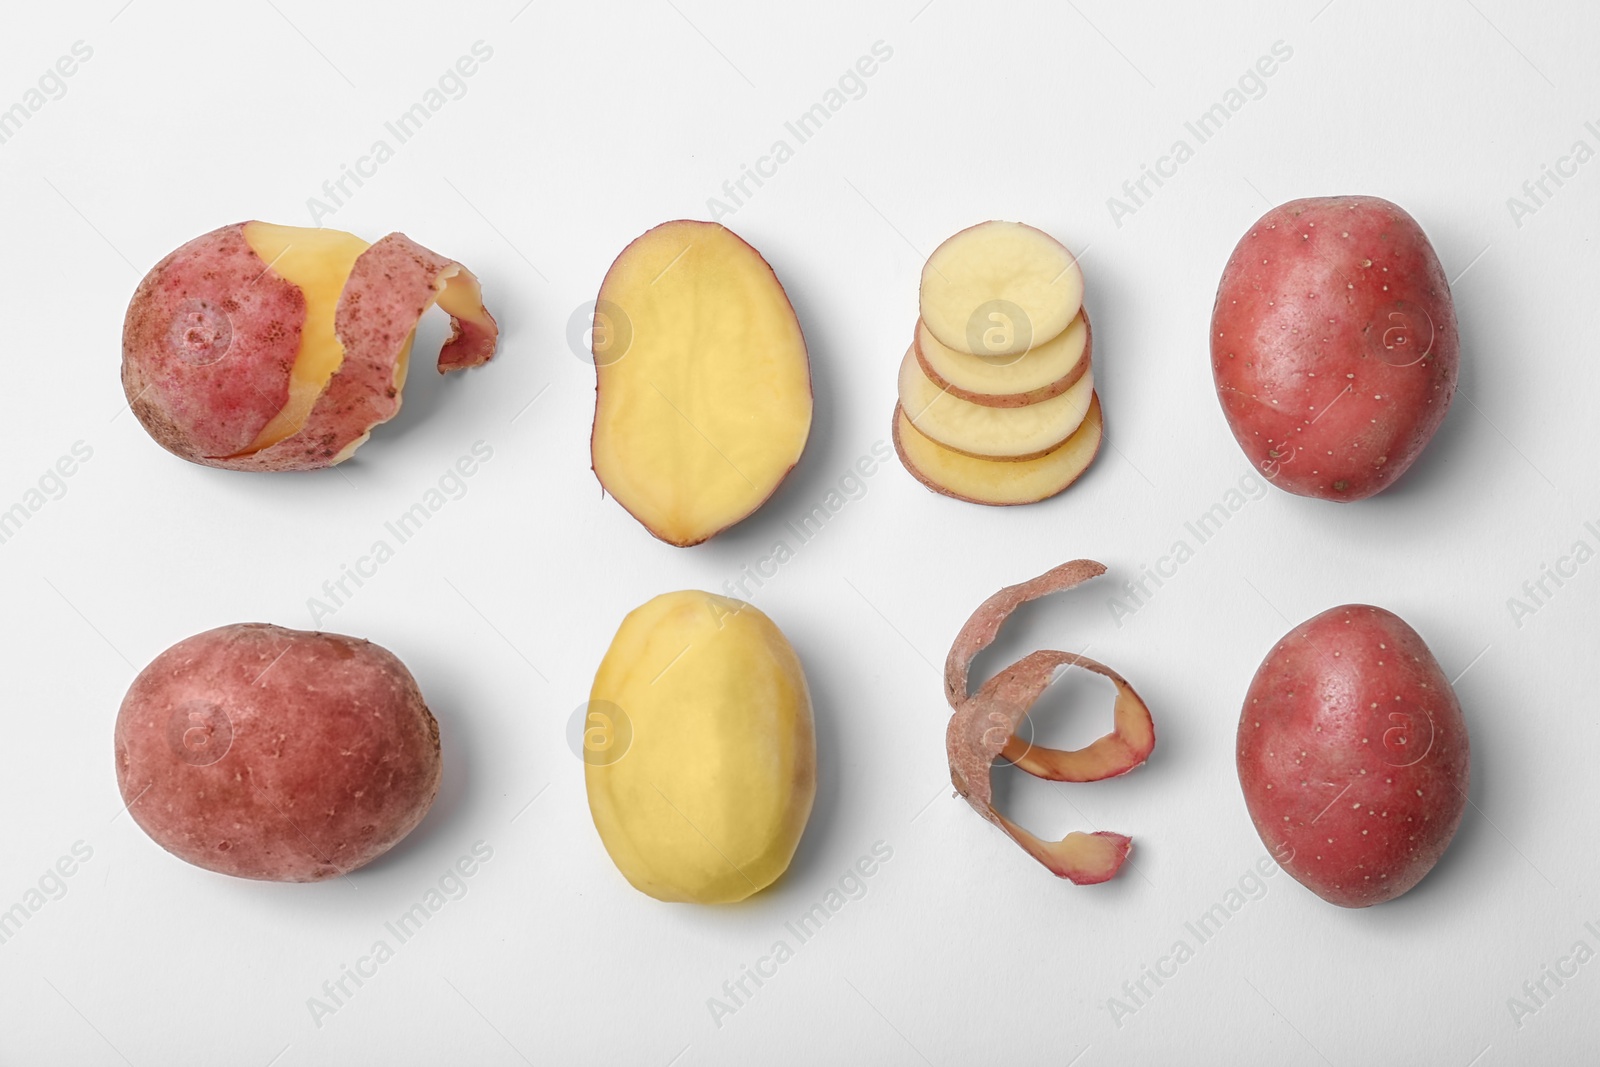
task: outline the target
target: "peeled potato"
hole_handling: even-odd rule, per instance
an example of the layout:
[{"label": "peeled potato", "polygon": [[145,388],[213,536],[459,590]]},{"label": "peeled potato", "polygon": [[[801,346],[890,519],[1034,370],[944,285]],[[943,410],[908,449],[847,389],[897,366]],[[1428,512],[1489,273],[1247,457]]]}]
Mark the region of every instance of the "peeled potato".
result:
[{"label": "peeled potato", "polygon": [[1103,434],[1102,416],[1098,397],[1091,396],[1090,408],[1081,426],[1062,445],[1038,458],[1021,460],[982,459],[949,450],[919,432],[899,407],[896,411],[893,432],[894,445],[904,467],[923,485],[936,492],[969,502],[991,505],[1012,505],[1036,502],[1061,493],[1084,473],[1097,455]]},{"label": "peeled potato", "polygon": [[926,436],[947,449],[984,459],[1036,459],[1056,449],[1078,429],[1087,415],[1093,393],[1093,369],[1086,369],[1073,385],[1056,397],[1023,407],[995,407],[972,403],[940,390],[922,371],[912,348],[905,353],[899,373],[899,405],[913,425]]},{"label": "peeled potato", "polygon": [[141,282],[130,303],[124,323],[122,378],[131,410],[154,439],[174,454],[202,465],[243,470],[309,470],[343,462],[367,439],[373,427],[398,413],[415,326],[435,302],[452,316],[453,333],[438,357],[441,372],[479,365],[495,352],[499,328],[482,303],[478,282],[465,268],[396,233],[373,244],[339,231],[250,222],[223,227],[189,242],[164,258]]},{"label": "peeled potato", "polygon": [[811,702],[802,665],[782,633],[768,617],[747,603],[694,590],[660,595],[627,615],[596,672],[590,708],[604,708],[609,719],[629,725],[631,743],[605,760],[586,761],[587,794],[596,829],[618,870],[640,891],[661,900],[720,904],[741,900],[767,887],[786,870],[809,817],[816,788],[816,754]]},{"label": "peeled potato", "polygon": [[1077,316],[1083,296],[1083,276],[1072,253],[1048,234],[1024,224],[991,220],[965,229],[943,242],[930,256],[921,274],[920,315],[935,338],[954,350],[982,356],[1016,355],[1055,338]]},{"label": "peeled potato", "polygon": [[1082,312],[1055,338],[1017,355],[997,357],[976,356],[953,349],[939,342],[919,319],[913,347],[922,372],[938,387],[957,398],[985,406],[1017,408],[1056,397],[1076,383],[1090,365],[1092,342],[1087,316]]},{"label": "peeled potato", "polygon": [[749,516],[767,500],[798,461],[809,436],[813,403],[806,345],[789,299],[769,266],[755,250],[726,228],[712,222],[676,221],[657,226],[630,244],[613,263],[602,285],[596,308],[611,319],[611,329],[594,333],[597,397],[591,446],[593,467],[604,488],[655,536],[679,547],[697,544]]}]

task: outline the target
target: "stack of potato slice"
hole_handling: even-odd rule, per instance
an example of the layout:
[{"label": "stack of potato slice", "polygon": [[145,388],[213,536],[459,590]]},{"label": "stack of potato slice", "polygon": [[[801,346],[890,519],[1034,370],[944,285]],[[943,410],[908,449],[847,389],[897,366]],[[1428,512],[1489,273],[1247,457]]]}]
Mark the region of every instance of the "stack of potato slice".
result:
[{"label": "stack of potato slice", "polygon": [[963,230],[940,245],[929,258],[921,278],[920,317],[913,342],[901,364],[893,436],[900,459],[911,474],[934,492],[990,506],[1028,503],[1054,496],[1075,481],[1092,462],[1102,439],[1102,415],[1093,384],[1090,325],[1082,308],[1083,280],[1078,264],[1068,249],[1040,230],[1018,223],[991,221]]}]

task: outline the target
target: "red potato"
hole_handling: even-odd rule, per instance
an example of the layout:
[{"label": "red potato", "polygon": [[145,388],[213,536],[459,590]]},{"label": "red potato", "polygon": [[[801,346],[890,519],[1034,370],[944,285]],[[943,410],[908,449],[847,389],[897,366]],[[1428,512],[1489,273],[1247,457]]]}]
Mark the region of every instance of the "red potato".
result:
[{"label": "red potato", "polygon": [[478,282],[465,268],[395,233],[371,245],[347,233],[252,222],[227,226],[189,242],[163,259],[139,284],[125,318],[122,375],[130,407],[150,435],[167,450],[199,464],[241,470],[308,470],[340,463],[398,410],[416,324],[436,301],[451,317],[454,331],[438,357],[441,372],[479,365],[493,356],[499,329],[483,305]]},{"label": "red potato", "polygon": [[408,834],[425,816],[440,786],[441,762],[438,728],[411,675],[393,654],[370,642],[340,635],[291,630],[267,624],[237,624],[197,634],[167,649],[137,676],[121,705],[114,732],[118,785],[132,817],[157,844],[191,864],[232,876],[272,881],[309,882],[343,875],[376,859]]},{"label": "red potato", "polygon": [[1338,501],[1360,500],[1388,488],[1415,460],[1444,419],[1456,387],[1459,358],[1457,326],[1447,278],[1425,234],[1411,216],[1389,201],[1361,195],[1296,200],[1272,209],[1239,241],[1222,274],[1210,326],[1214,383],[1229,427],[1248,457],[1274,485],[1296,494]]},{"label": "red potato", "polygon": [[1284,870],[1323,899],[1344,907],[1364,907],[1396,898],[1416,885],[1440,859],[1461,821],[1468,795],[1470,758],[1466,727],[1451,684],[1418,633],[1394,614],[1373,606],[1348,605],[1331,609],[1298,626],[1277,643],[1257,671],[1244,702],[1237,737],[1237,765],[1242,791],[1257,832]]}]

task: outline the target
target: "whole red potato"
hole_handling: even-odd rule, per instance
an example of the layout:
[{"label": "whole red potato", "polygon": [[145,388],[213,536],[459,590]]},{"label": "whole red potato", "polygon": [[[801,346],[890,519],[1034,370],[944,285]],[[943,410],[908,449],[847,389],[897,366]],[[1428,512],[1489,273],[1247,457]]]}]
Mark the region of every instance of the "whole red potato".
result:
[{"label": "whole red potato", "polygon": [[120,789],[132,817],[156,843],[189,863],[228,875],[273,881],[310,882],[343,875],[379,857],[420,823],[438,791],[441,767],[438,727],[411,675],[393,654],[371,642],[335,634],[297,631],[267,624],[236,624],[194,635],[167,649],[138,674],[121,705],[115,728],[116,771]]},{"label": "whole red potato", "polygon": [[1393,899],[1417,885],[1444,853],[1463,816],[1469,788],[1469,748],[1466,727],[1451,684],[1418,633],[1392,612],[1366,605],[1346,605],[1321,613],[1284,635],[1261,664],[1246,695],[1237,736],[1237,767],[1242,790],[1257,832],[1284,870],[1323,899],[1344,907],[1363,907]]},{"label": "whole red potato", "polygon": [[1457,326],[1447,278],[1428,239],[1414,219],[1398,206],[1377,197],[1342,196],[1295,200],[1271,209],[1240,239],[1222,274],[1211,321],[1211,359],[1215,385],[1228,425],[1247,456],[1273,484],[1295,494],[1337,501],[1357,501],[1386,489],[1412,464],[1444,419],[1456,387],[1459,359]]}]

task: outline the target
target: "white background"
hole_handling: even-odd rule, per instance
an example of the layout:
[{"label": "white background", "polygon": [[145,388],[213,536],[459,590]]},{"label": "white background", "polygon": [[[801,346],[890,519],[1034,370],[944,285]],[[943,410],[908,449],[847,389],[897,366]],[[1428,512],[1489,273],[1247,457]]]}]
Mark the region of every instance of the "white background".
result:
[{"label": "white background", "polygon": [[[1597,926],[1595,632],[1600,564],[1590,564],[1519,626],[1506,603],[1600,519],[1593,479],[1599,161],[1590,163],[1518,227],[1506,201],[1600,122],[1593,8],[1498,1],[999,4],[952,0],[766,6],[717,1],[349,5],[99,0],[12,8],[0,37],[0,107],[9,106],[80,39],[94,55],[0,150],[0,291],[7,328],[0,508],[17,501],[78,440],[94,455],[0,552],[7,701],[0,757],[0,909],[12,905],[79,840],[94,854],[0,951],[0,1062],[24,1064],[624,1063],[1491,1064],[1571,1062],[1600,1038],[1600,963],[1590,963],[1518,1028],[1506,1001]],[[822,765],[817,807],[793,867],[777,886],[741,907],[663,906],[626,885],[595,836],[565,725],[625,611],[670,588],[724,589],[888,434],[897,363],[912,332],[921,259],[949,233],[989,217],[1033,222],[1082,252],[1110,445],[1070,492],[1032,508],[986,509],[930,495],[892,461],[751,598],[789,633],[813,685]],[[309,224],[308,202],[480,39],[493,59],[326,222],[373,239],[397,228],[476,270],[505,332],[492,365],[443,381],[425,363],[446,328],[430,316],[402,414],[339,470],[276,477],[200,469],[161,451],[126,411],[117,374],[122,313],[139,276],[174,246],[231,220]],[[135,670],[182,636],[237,620],[311,627],[307,602],[480,439],[494,458],[323,627],[375,639],[409,664],[442,725],[446,783],[430,816],[393,854],[349,878],[312,886],[242,882],[189,867],[160,850],[120,810],[111,757],[112,719]],[[1462,341],[1461,393],[1431,448],[1393,492],[1349,506],[1271,493],[1249,502],[1136,614],[1115,625],[1105,600],[1250,473],[1212,394],[1206,336],[1215,283],[1234,241],[1272,202],[1337,192],[1384,195],[1419,218],[1453,280]],[[706,546],[682,551],[657,542],[601,492],[587,466],[594,372],[568,348],[567,325],[625,243],[659,221],[694,216],[880,40],[893,58],[726,223],[763,252],[789,290],[811,346],[817,415],[803,464],[760,514]],[[1238,701],[1263,654],[1292,623],[1350,600],[1384,604],[1420,630],[1456,684],[1474,743],[1472,805],[1446,858],[1409,896],[1367,911],[1338,910],[1279,873],[1134,1014],[1115,1022],[1107,1005],[1263,856],[1234,777]],[[1077,556],[1111,567],[1098,583],[1021,612],[983,671],[1037,647],[1083,648],[1125,673],[1154,708],[1161,744],[1139,772],[1095,786],[1006,785],[1003,802],[1041,835],[1104,827],[1134,836],[1132,864],[1110,885],[1061,884],[948,793],[939,663],[966,614],[992,591]],[[1281,39],[1293,58],[1136,213],[1115,226],[1105,203]],[[307,1004],[480,839],[494,858],[320,1028]],[[707,1005],[880,840],[894,853],[846,907],[719,1027]],[[1072,678],[1041,712],[1047,738],[1085,741],[1106,729],[1110,689]]]}]

